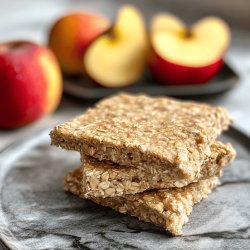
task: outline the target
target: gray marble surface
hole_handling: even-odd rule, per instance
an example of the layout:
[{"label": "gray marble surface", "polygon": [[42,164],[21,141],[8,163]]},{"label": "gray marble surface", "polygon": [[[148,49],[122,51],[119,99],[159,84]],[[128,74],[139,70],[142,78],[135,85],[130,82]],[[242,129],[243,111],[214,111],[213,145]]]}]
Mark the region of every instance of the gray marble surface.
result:
[{"label": "gray marble surface", "polygon": [[193,212],[188,223],[184,228],[183,237],[173,237],[159,227],[147,223],[141,222],[136,218],[118,213],[112,210],[78,198],[63,191],[62,177],[65,173],[79,165],[79,155],[75,152],[67,152],[49,145],[48,130],[44,130],[25,142],[18,143],[3,152],[4,157],[1,161],[0,184],[0,234],[3,242],[12,249],[149,249],[249,249],[250,239],[250,176],[248,138],[233,130],[223,135],[220,140],[227,142],[231,142],[237,150],[238,155],[235,161],[225,172],[221,179],[222,183],[209,197],[194,207]]}]

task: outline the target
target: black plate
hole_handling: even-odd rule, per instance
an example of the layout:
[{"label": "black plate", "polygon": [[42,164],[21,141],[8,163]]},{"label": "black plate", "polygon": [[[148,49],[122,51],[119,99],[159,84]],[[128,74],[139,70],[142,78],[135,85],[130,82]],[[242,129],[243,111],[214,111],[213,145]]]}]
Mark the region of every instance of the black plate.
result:
[{"label": "black plate", "polygon": [[231,166],[226,168],[221,179],[222,185],[217,188],[204,200],[195,206],[188,223],[184,226],[183,237],[172,237],[161,228],[140,221],[136,218],[116,212],[112,210],[81,199],[63,191],[63,174],[80,165],[79,154],[75,152],[67,152],[58,148],[50,146],[49,130],[37,133],[31,138],[5,148],[0,155],[0,241],[11,249],[144,249],[148,250],[179,249],[249,249],[250,241],[250,189],[249,144],[250,138],[232,127],[228,132],[224,133],[220,139],[225,142],[231,142],[237,151],[237,157]]},{"label": "black plate", "polygon": [[64,92],[71,95],[75,96],[79,98],[88,99],[97,99],[105,97],[115,93],[118,91],[123,91],[133,93],[144,93],[157,96],[159,95],[176,96],[189,96],[204,95],[217,94],[228,90],[235,86],[239,79],[238,75],[237,75],[230,66],[225,63],[223,67],[215,77],[208,82],[204,84],[183,86],[177,86],[165,85],[161,84],[152,78],[150,74],[145,75],[143,79],[139,82],[133,85],[127,87],[119,88],[105,88],[93,83],[90,80],[82,78],[73,78],[65,77],[64,82]]}]

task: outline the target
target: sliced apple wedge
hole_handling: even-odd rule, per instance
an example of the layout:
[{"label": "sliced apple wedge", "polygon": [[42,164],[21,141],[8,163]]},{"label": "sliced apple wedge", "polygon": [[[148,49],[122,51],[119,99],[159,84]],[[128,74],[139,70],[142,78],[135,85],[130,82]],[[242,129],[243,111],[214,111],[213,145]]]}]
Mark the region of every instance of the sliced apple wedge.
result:
[{"label": "sliced apple wedge", "polygon": [[149,64],[151,70],[154,76],[163,83],[178,84],[195,84],[207,82],[210,79],[216,74],[223,64],[223,57],[230,43],[230,31],[228,25],[222,20],[216,17],[208,17],[204,18],[189,28],[178,18],[169,14],[162,14],[155,17],[151,23],[150,36],[152,51]]},{"label": "sliced apple wedge", "polygon": [[110,30],[106,32],[94,40],[87,49],[84,58],[84,64],[87,74],[95,81],[105,87],[120,87],[129,85],[135,83],[143,74],[147,60],[149,45],[144,25],[144,21],[138,10],[131,6],[124,6],[118,11],[117,20]]}]

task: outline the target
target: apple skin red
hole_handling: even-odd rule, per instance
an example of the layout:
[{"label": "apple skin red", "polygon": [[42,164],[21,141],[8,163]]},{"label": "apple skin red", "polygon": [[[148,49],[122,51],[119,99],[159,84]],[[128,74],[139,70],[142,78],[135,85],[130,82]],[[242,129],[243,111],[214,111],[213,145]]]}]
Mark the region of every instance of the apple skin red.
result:
[{"label": "apple skin red", "polygon": [[[31,42],[22,41],[20,42],[13,42],[2,44],[0,44],[0,128],[4,128],[11,129],[23,126],[41,117],[48,109],[48,97],[49,85],[54,83],[49,83],[43,67],[39,61],[40,56],[43,55],[48,56],[49,60],[55,60],[51,52],[44,47],[35,44]],[[58,94],[55,98],[56,99],[60,98]],[[3,48],[7,46],[7,51]],[[61,89],[57,90],[61,93]],[[52,62],[56,64],[56,61]]]},{"label": "apple skin red", "polygon": [[179,65],[168,61],[164,59],[153,50],[150,58],[149,65],[150,70],[155,78],[160,82],[164,84],[179,85],[199,84],[203,84],[210,80],[219,71],[223,64],[223,60],[220,59],[213,63],[209,65],[200,67],[194,67]]},{"label": "apple skin red", "polygon": [[56,56],[59,62],[64,73],[70,75],[80,75],[84,73],[84,68],[82,60],[84,54],[87,48],[91,43],[97,37],[110,28],[110,23],[108,19],[102,16],[95,14],[84,12],[78,13],[72,13],[62,17],[56,21],[56,22],[52,27],[49,34],[49,46],[52,50]]}]

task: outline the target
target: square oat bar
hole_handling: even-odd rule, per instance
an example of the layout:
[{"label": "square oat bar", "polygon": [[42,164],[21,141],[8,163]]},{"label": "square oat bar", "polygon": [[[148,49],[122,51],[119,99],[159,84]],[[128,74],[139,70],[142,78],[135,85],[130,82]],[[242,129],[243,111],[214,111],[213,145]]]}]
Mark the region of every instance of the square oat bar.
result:
[{"label": "square oat bar", "polygon": [[224,144],[218,141],[212,143],[210,156],[205,158],[201,167],[201,171],[193,180],[187,179],[174,179],[168,176],[168,172],[157,171],[157,169],[153,169],[153,172],[150,172],[150,168],[121,166],[107,161],[100,161],[92,157],[84,156],[84,163],[82,168],[83,180],[83,192],[85,197],[108,197],[123,196],[126,194],[133,194],[142,192],[146,190],[159,189],[178,187],[183,187],[193,182],[196,182],[202,179],[208,179],[209,177],[220,176],[223,168],[233,160],[235,156],[235,151],[231,145],[232,144]]},{"label": "square oat bar", "polygon": [[[181,235],[183,226],[188,220],[188,216],[191,214],[193,205],[199,202],[209,194],[214,187],[218,186],[219,182],[217,177],[212,177],[189,185],[182,188],[176,188],[153,191],[148,191],[133,195],[126,195],[122,197],[112,197],[107,198],[95,197],[90,198],[93,202],[113,209],[121,213],[125,213],[137,217],[141,220],[152,223],[156,225],[160,225],[174,235]],[[65,177],[65,190],[84,198],[82,194],[82,174],[80,168],[68,173]]]},{"label": "square oat bar", "polygon": [[208,105],[193,102],[179,101],[170,98],[162,97],[155,98],[142,95],[117,94],[100,102],[93,108],[87,110],[82,116],[58,126],[50,133],[52,145],[60,146],[66,149],[79,151],[86,155],[91,156],[100,160],[108,160],[120,165],[129,166],[160,169],[163,171],[169,171],[169,175],[175,178],[193,179],[200,172],[202,163],[206,155],[210,153],[210,146],[219,134],[229,126],[231,119],[227,111],[221,107],[213,107]]}]

